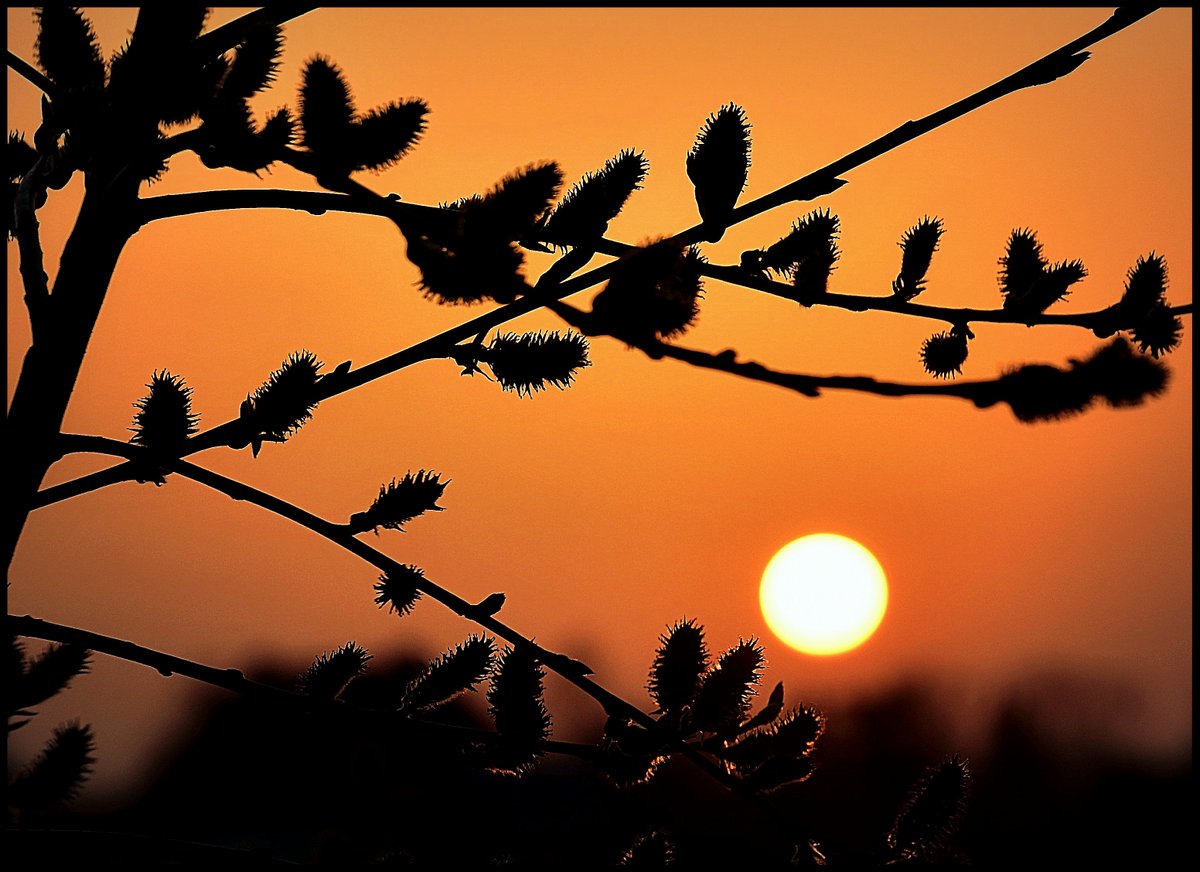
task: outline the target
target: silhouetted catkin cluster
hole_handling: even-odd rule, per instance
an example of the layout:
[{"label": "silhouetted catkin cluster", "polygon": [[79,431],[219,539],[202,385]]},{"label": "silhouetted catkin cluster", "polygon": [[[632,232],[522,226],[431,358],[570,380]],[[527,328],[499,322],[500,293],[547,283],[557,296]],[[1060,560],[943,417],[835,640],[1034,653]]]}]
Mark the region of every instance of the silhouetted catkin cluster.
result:
[{"label": "silhouetted catkin cluster", "polygon": [[[880,308],[937,319],[949,311],[918,305],[946,228],[940,218],[925,215],[900,237],[901,261],[889,297],[849,297],[829,290],[841,254],[841,219],[824,207],[797,218],[783,239],[743,253],[737,267],[715,267],[690,240],[717,242],[736,222],[751,163],[751,126],[744,109],[731,101],[707,117],[682,165],[694,188],[699,225],[694,231],[626,247],[603,237],[650,172],[645,153],[627,147],[567,188],[557,162],[537,161],[507,175],[490,188],[425,209],[378,196],[352,178],[356,172],[385,170],[411,152],[426,130],[429,107],[422,99],[396,100],[359,112],[343,70],[330,58],[317,54],[303,64],[296,111],[283,105],[258,122],[251,105],[276,79],[283,43],[282,27],[263,18],[244,24],[230,48],[204,41],[209,9],[189,2],[141,8],[130,39],[106,61],[88,17],[60,4],[38,10],[37,61],[50,84],[33,144],[11,131],[6,146],[6,234],[28,244],[34,212],[79,171],[95,186],[126,185],[131,202],[140,184],[162,177],[173,154],[189,149],[207,166],[257,174],[282,161],[356,204],[369,204],[397,224],[424,297],[441,305],[509,304],[525,297],[562,316],[576,331],[485,334],[504,320],[489,321],[473,341],[446,341],[428,356],[451,358],[468,374],[482,373],[522,399],[554,386],[565,390],[590,363],[587,336],[611,336],[658,358],[699,320],[705,275],[722,275],[811,307]],[[646,783],[672,754],[686,753],[736,790],[757,796],[809,780],[826,717],[811,705],[785,708],[783,683],[752,713],[765,658],[757,639],[741,640],[712,659],[700,623],[681,619],[660,637],[647,684],[657,708],[652,715],[592,688],[610,715],[591,759],[620,787]],[[419,567],[382,558],[374,602],[404,618],[428,595],[512,643],[501,651],[489,635],[473,635],[433,660],[394,698],[390,714],[410,725],[483,685],[495,730],[468,743],[468,758],[494,773],[519,777],[530,770],[550,742],[552,720],[542,694],[547,668],[586,687],[587,665],[544,649],[499,623],[503,592],[470,604],[432,582]],[[1167,261],[1151,251],[1130,268],[1121,298],[1086,323],[1099,338],[1126,333],[1066,367],[1029,363],[990,381],[937,387],[985,407],[1005,402],[1021,422],[1050,420],[1080,413],[1101,401],[1115,408],[1136,405],[1166,389],[1167,369],[1157,359],[1178,347],[1184,326],[1166,299]],[[352,379],[349,360],[326,374],[316,354],[299,349],[244,399],[221,444],[259,454],[265,442],[283,443],[296,435],[325,399],[366,382]],[[963,812],[970,774],[957,754],[930,770],[915,787],[886,838],[887,862],[927,862],[958,858],[950,842]],[[1080,259],[1050,262],[1032,228],[1013,229],[999,262],[1000,320],[1036,325],[1089,274]],[[198,420],[185,379],[164,369],[153,372],[131,423],[140,481],[164,482],[172,460],[196,447]],[[41,755],[9,782],[9,806],[22,812],[49,807],[74,795],[95,761],[91,728],[74,723],[58,727]],[[73,645],[53,645],[31,659],[11,633],[7,675],[9,730],[28,724],[34,709],[88,669],[89,652]],[[449,480],[422,468],[382,485],[374,502],[342,523],[314,527],[349,549],[348,536],[404,528],[439,506]],[[297,683],[305,706],[345,706],[345,690],[368,669],[369,651],[350,642],[316,657]],[[933,378],[952,379],[963,372],[975,334],[962,315],[922,342],[918,359]],[[620,252],[586,312],[561,303],[559,284],[601,251]],[[666,866],[678,847],[660,828],[638,836],[619,860],[623,865]],[[1028,85],[1066,75],[1087,57],[1082,51],[1025,70]],[[525,277],[526,251],[562,255],[532,286]],[[821,171],[808,178],[799,200],[824,196],[845,183]],[[730,371],[768,381],[777,374],[756,363]],[[737,356],[730,350],[707,361],[728,364]]]},{"label": "silhouetted catkin cluster", "polygon": [[[95,744],[90,726],[75,721],[57,726],[38,756],[9,779],[6,794],[6,806],[20,814],[45,810],[74,798],[91,771],[95,760]],[[89,671],[91,660],[90,652],[74,644],[51,644],[36,656],[30,658],[18,638],[9,631],[6,660],[5,687],[7,726],[9,732],[26,726],[37,713],[34,708],[65,690],[74,678]]]}]

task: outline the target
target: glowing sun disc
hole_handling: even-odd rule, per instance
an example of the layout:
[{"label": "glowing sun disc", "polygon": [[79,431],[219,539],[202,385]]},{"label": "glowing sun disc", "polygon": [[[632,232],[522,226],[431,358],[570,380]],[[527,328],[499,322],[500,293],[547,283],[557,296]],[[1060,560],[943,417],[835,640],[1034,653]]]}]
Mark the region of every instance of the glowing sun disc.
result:
[{"label": "glowing sun disc", "polygon": [[871,552],[857,542],[839,535],[823,533],[803,537],[783,546],[765,568],[760,588],[760,603],[766,622],[774,634],[791,647],[809,654],[828,655],[844,652],[862,644],[879,626],[887,606],[888,592],[884,570]]}]

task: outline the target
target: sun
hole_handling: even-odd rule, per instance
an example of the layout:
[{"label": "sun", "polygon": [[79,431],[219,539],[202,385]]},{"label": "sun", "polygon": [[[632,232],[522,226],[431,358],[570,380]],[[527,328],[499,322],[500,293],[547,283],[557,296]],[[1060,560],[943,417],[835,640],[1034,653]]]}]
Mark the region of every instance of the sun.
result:
[{"label": "sun", "polygon": [[771,560],[764,571],[760,589],[760,603],[766,621],[772,632],[788,645],[802,652],[817,655],[831,655],[849,650],[863,643],[878,627],[886,610],[888,595],[887,583],[882,567],[869,550],[853,540],[836,534],[822,533],[802,537],[783,547]]}]

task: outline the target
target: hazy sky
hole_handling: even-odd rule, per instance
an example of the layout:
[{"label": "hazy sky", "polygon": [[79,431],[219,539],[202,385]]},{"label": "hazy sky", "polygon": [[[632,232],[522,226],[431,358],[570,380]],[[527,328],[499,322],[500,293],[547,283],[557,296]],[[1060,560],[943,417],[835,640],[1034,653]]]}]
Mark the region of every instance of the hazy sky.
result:
[{"label": "hazy sky", "polygon": [[[587,660],[601,682],[639,702],[658,633],[679,617],[699,618],[715,651],[756,635],[767,645],[767,686],[783,679],[790,699],[831,706],[914,676],[942,682],[965,700],[952,722],[1029,676],[1063,673],[1118,686],[1128,705],[1116,730],[1150,752],[1191,747],[1192,322],[1189,315],[1167,395],[1135,410],[1099,409],[1059,424],[1021,425],[1004,406],[980,412],[959,399],[888,399],[831,391],[817,399],[644,355],[600,338],[573,388],[521,399],[445,360],[422,363],[325,404],[289,444],[199,453],[191,459],[339,522],[370,504],[382,482],[425,467],[451,478],[440,512],[370,542],[470,600],[505,591],[504,620],[544,645]],[[323,9],[288,24],[279,82],[255,102],[260,114],[296,100],[301,63],[320,52],[343,67],[361,111],[391,100],[421,96],[432,108],[423,142],[394,168],[360,182],[429,205],[484,191],[516,168],[553,158],[571,183],[626,147],[645,151],[651,172],[608,235],[632,243],[692,226],[697,214],[683,160],[705,118],[727,101],[743,106],[753,127],[752,167],[743,202],[773,190],[894,128],[972,93],[1100,24],[1105,9],[705,9]],[[778,209],[735,228],[703,253],[717,264],[778,240],[795,219],[820,206],[841,217],[841,254],[831,291],[886,296],[899,265],[899,235],[927,213],[947,227],[922,303],[998,308],[997,263],[1012,228],[1035,228],[1050,260],[1083,259],[1090,274],[1055,311],[1092,311],[1116,301],[1135,259],[1154,251],[1167,257],[1172,303],[1192,300],[1191,10],[1166,9],[1093,47],[1093,58],[1066,79],[1011,95],[845,175],[850,183],[829,197]],[[127,439],[133,406],[156,368],[185,376],[204,427],[222,423],[290,352],[306,347],[328,364],[366,364],[482,312],[423,300],[396,227],[376,217],[249,211],[171,219],[141,229],[122,255],[67,415],[66,430]],[[124,484],[40,510],[30,519],[10,576],[9,609],[141,642],[213,665],[296,664],[352,639],[376,652],[438,653],[474,629],[428,600],[403,621],[374,607],[374,569],[291,523],[174,477],[162,488]],[[926,382],[918,349],[943,324],[894,315],[811,308],[709,280],[699,322],[680,344],[737,353],[784,370]],[[871,548],[889,575],[892,601],[878,633],[861,648],[829,659],[798,654],[769,635],[756,596],[764,565],[786,542],[811,532],[841,532]],[[104,658],[10,744],[21,761],[58,721],[79,717],[97,726],[99,789],[128,783],[148,761],[145,751],[185,720],[196,686]],[[1101,341],[1082,329],[977,324],[963,378],[992,378],[1021,361],[1058,363],[1089,354]],[[180,155],[146,196],[209,188],[315,188],[309,179],[283,166],[260,180]],[[82,188],[78,179],[40,212],[50,276]],[[9,245],[9,394],[29,340],[14,253]],[[37,124],[37,91],[9,71],[8,127],[31,135]],[[593,703],[552,679],[549,700],[564,738]],[[133,27],[131,10],[99,9],[92,15],[107,55]],[[33,60],[32,11],[8,9],[9,49]],[[52,469],[48,485],[109,464],[107,458],[73,457]],[[504,329],[562,329],[557,318],[539,313]],[[527,275],[535,278],[552,259],[528,254]]]}]

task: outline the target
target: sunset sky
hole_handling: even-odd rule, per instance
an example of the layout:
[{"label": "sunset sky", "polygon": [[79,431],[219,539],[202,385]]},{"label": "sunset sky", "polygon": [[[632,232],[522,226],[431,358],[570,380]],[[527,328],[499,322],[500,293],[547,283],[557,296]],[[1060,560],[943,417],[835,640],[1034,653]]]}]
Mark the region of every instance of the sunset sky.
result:
[{"label": "sunset sky", "polygon": [[[944,711],[968,752],[979,713],[1022,682],[1059,675],[1062,731],[1089,729],[1154,756],[1190,751],[1192,722],[1192,321],[1189,315],[1167,394],[1137,409],[1099,409],[1059,423],[1019,424],[1005,405],[981,411],[958,399],[888,399],[830,390],[817,399],[592,340],[591,363],[570,389],[521,398],[447,360],[424,362],[325,403],[290,442],[251,452],[213,449],[190,459],[338,522],[368,506],[384,482],[422,468],[451,479],[439,512],[365,540],[471,601],[503,590],[502,619],[547,647],[586,660],[600,682],[650,709],[644,684],[659,632],[683,616],[700,620],[714,652],[754,635],[767,646],[766,689],[782,679],[790,699],[828,708],[833,731],[839,706],[910,679],[935,682],[960,703]],[[698,216],[683,161],[706,117],[728,101],[743,107],[754,129],[747,202],[1007,75],[1103,22],[1105,9],[333,9],[290,21],[278,83],[254,102],[260,116],[285,103],[295,108],[302,62],[326,54],[346,72],[359,110],[415,96],[431,105],[428,130],[413,152],[385,173],[356,176],[373,190],[430,205],[485,191],[517,168],[555,159],[569,184],[627,147],[645,152],[651,171],[607,236],[633,244],[693,226]],[[842,176],[850,183],[827,198],[777,209],[734,228],[702,252],[713,263],[736,264],[742,251],[772,244],[814,207],[841,217],[841,253],[830,290],[885,297],[899,267],[899,236],[925,214],[946,224],[921,303],[998,309],[997,261],[1013,228],[1033,227],[1052,261],[1081,258],[1089,275],[1054,312],[1089,312],[1114,303],[1136,258],[1157,251],[1170,266],[1169,302],[1192,301],[1192,11],[1166,8],[1093,47],[1093,58],[1065,79],[1010,95]],[[124,250],[68,411],[65,430],[123,439],[153,370],[185,377],[203,428],[225,422],[289,353],[305,347],[330,366],[372,362],[487,310],[440,306],[423,298],[395,225],[375,217],[258,210],[174,218],[145,226]],[[175,476],[163,488],[125,483],[40,510],[30,518],[10,574],[9,610],[128,639],[219,667],[294,666],[353,639],[382,658],[400,651],[432,657],[476,629],[428,599],[403,620],[374,606],[375,569],[294,524]],[[947,325],[898,315],[811,308],[708,279],[699,322],[678,343],[714,352],[726,349],[785,371],[929,383],[918,356],[922,341]],[[794,652],[772,636],[759,610],[758,585],[766,562],[790,540],[815,532],[843,533],[870,548],[887,572],[891,599],[880,629],[861,648],[825,659]],[[99,749],[93,795],[126,791],[154,760],[145,752],[177,733],[199,691],[192,682],[98,656],[95,667],[9,743],[13,761],[27,759],[57,723],[77,717],[94,725]],[[992,378],[1021,362],[1067,363],[1102,344],[1081,328],[977,324],[962,379]],[[279,164],[261,180],[180,154],[146,196],[215,188],[318,188],[310,178]],[[600,708],[554,677],[547,687],[558,738],[588,738]],[[78,177],[39,213],[51,279],[83,186]],[[14,245],[9,244],[9,398],[29,339]],[[38,123],[38,91],[9,70],[8,127],[31,136]],[[132,9],[89,11],[107,56],[134,26]],[[8,9],[8,48],[31,62],[36,33],[31,9]],[[112,464],[111,458],[74,455],[51,469],[48,486]],[[537,312],[503,330],[563,329],[557,317]],[[553,259],[529,252],[525,274],[534,279]],[[216,9],[210,28],[245,10]],[[1090,699],[1122,701],[1096,714]],[[587,308],[595,287],[570,300]]]}]

